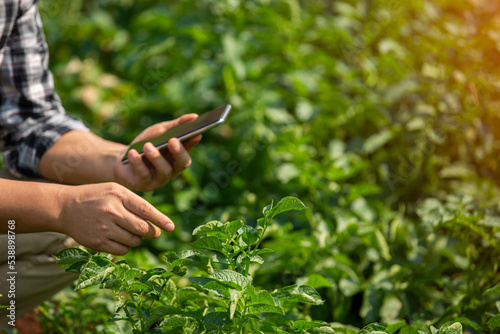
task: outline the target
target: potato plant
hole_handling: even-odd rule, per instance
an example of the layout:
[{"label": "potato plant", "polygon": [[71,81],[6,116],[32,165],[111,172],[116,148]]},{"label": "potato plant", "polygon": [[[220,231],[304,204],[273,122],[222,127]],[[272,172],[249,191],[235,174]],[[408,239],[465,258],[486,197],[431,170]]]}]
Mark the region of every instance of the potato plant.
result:
[{"label": "potato plant", "polygon": [[[201,237],[191,244],[191,249],[180,253],[168,252],[161,257],[168,268],[161,267],[148,270],[133,268],[125,261],[113,262],[110,255],[92,253],[80,248],[67,248],[56,255],[57,263],[61,266],[68,267],[67,271],[80,273],[76,289],[83,289],[93,285],[112,290],[116,298],[116,312],[108,321],[125,321],[129,323],[134,333],[176,333],[181,330],[187,333],[218,332],[232,333],[254,332],[258,331],[272,333],[292,332],[301,333],[307,331],[322,333],[334,333],[333,329],[327,324],[317,321],[285,317],[286,311],[290,311],[298,303],[318,305],[323,302],[319,294],[312,288],[306,285],[294,285],[281,288],[274,291],[266,291],[252,285],[251,265],[261,265],[264,261],[261,255],[273,251],[259,246],[272,219],[279,214],[291,210],[303,210],[305,207],[301,201],[289,196],[275,205],[269,205],[264,208],[264,217],[259,220],[256,229],[240,220],[223,223],[216,221],[211,221],[194,229],[193,234]],[[197,269],[198,276],[188,277],[191,284],[187,286],[177,285],[172,278],[185,276],[191,266]],[[276,314],[282,316],[278,322],[269,320],[269,315]]]}]

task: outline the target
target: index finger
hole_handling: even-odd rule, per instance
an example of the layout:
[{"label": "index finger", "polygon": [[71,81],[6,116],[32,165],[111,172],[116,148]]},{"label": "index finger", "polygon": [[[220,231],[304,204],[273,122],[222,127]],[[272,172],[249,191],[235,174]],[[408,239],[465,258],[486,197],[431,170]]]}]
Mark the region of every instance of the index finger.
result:
[{"label": "index finger", "polygon": [[132,193],[133,196],[128,196],[123,199],[123,206],[133,213],[157,226],[165,231],[169,232],[174,231],[175,225],[171,219],[162,213],[151,204],[139,196]]}]

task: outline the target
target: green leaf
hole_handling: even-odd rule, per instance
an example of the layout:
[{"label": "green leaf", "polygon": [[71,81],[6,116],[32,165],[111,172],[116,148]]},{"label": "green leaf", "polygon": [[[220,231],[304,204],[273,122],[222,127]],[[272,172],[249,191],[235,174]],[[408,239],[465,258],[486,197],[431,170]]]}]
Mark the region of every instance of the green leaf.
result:
[{"label": "green leaf", "polygon": [[264,304],[275,306],[276,304],[275,298],[268,292],[264,290],[261,290],[250,296],[250,298],[247,302],[247,305]]},{"label": "green leaf", "polygon": [[194,229],[192,233],[194,235],[204,235],[209,236],[216,237],[222,240],[228,239],[228,235],[226,233],[226,229],[224,226],[224,224],[219,221],[210,221],[209,222]]},{"label": "green leaf", "polygon": [[80,274],[83,269],[87,262],[88,261],[82,261],[73,264],[68,268],[64,271],[69,272]]},{"label": "green leaf", "polygon": [[227,312],[212,312],[207,314],[203,317],[203,321],[205,324],[209,324],[221,329],[228,324],[232,322],[231,321]]},{"label": "green leaf", "polygon": [[443,325],[439,330],[439,334],[461,334],[463,333],[462,326],[459,322],[455,322],[453,323],[448,323]]},{"label": "green leaf", "polygon": [[91,254],[86,250],[79,248],[76,247],[72,248],[67,248],[62,250],[55,255],[54,256],[57,264],[61,267],[68,267],[79,262],[87,262],[91,258]]},{"label": "green leaf", "polygon": [[94,285],[99,284],[102,279],[115,270],[114,264],[109,260],[101,256],[93,256],[91,260],[88,261],[80,275],[77,285],[76,290],[82,289]]},{"label": "green leaf", "polygon": [[252,245],[259,239],[261,231],[256,229],[251,226],[247,225],[244,225],[244,226],[240,228],[239,233],[241,234],[241,238],[244,242],[246,244],[242,246],[245,246]]},{"label": "green leaf", "polygon": [[269,253],[273,253],[274,251],[274,250],[266,248],[262,248],[264,249],[258,249],[254,251],[252,251],[251,255],[257,255]]},{"label": "green leaf", "polygon": [[312,334],[334,334],[335,332],[331,327],[327,326],[321,326],[323,327],[312,328],[307,331],[307,333]]},{"label": "green leaf", "polygon": [[371,324],[366,326],[357,334],[390,334],[386,329],[385,327],[379,325]]},{"label": "green leaf", "polygon": [[142,274],[142,271],[138,269],[132,268],[131,268],[124,273],[123,278],[126,281],[128,281]]},{"label": "green leaf", "polygon": [[146,291],[146,292],[151,290],[152,288],[149,286],[143,283],[136,281],[135,281],[131,283],[129,287],[129,291],[130,290],[134,291],[132,290]]},{"label": "green leaf", "polygon": [[167,278],[167,277],[163,275],[166,273],[168,274],[164,268],[155,268],[148,270],[143,276],[140,281],[143,283],[145,283],[154,277],[158,277]]},{"label": "green leaf", "polygon": [[188,250],[189,251],[183,251],[179,259],[178,259],[171,264],[173,267],[180,266],[184,267],[185,266],[190,266],[198,268],[205,271],[210,274],[214,271],[212,267],[210,258],[204,254],[200,252]]},{"label": "green leaf", "polygon": [[282,307],[280,306],[276,306],[265,304],[258,304],[254,305],[248,306],[247,310],[247,314],[271,313],[274,313],[284,315],[285,313]]},{"label": "green leaf", "polygon": [[100,288],[105,289],[117,290],[121,287],[121,283],[119,280],[115,279],[107,279],[101,282]]},{"label": "green leaf", "polygon": [[232,221],[228,223],[224,224],[225,229],[227,234],[228,234],[229,238],[232,238],[237,232],[240,229],[244,226],[245,226],[244,222],[240,220],[235,220],[237,221]]},{"label": "green leaf", "polygon": [[210,278],[229,284],[234,287],[239,291],[245,288],[249,282],[249,281],[246,277],[239,273],[228,269],[223,269],[225,270],[219,270],[210,275]]},{"label": "green leaf", "polygon": [[208,237],[203,237],[195,241],[190,244],[192,248],[197,249],[201,249],[217,251],[223,253],[224,253],[223,245],[222,242],[216,237],[210,236]]},{"label": "green leaf", "polygon": [[500,295],[500,285],[498,285],[485,291],[484,295]]},{"label": "green leaf", "polygon": [[289,301],[293,301],[315,305],[319,305],[324,304],[320,296],[316,290],[306,285],[297,286],[299,285],[296,285],[285,287],[273,293],[273,297],[279,298],[280,300]]},{"label": "green leaf", "polygon": [[167,315],[176,314],[182,314],[183,312],[177,308],[172,306],[173,305],[162,305],[162,306],[155,308],[151,314],[146,320],[144,326],[147,330],[148,329],[156,322],[161,318]]},{"label": "green leaf", "polygon": [[325,323],[324,322],[316,321],[312,321],[298,320],[294,322],[294,327],[298,330],[305,330],[313,328],[321,327],[325,326]]},{"label": "green leaf", "polygon": [[287,211],[294,210],[302,210],[306,208],[306,207],[299,199],[294,197],[288,196],[279,201],[274,207],[266,211],[265,212],[265,216],[270,220],[272,219],[279,214]]},{"label": "green leaf", "polygon": [[242,291],[234,290],[236,289],[231,289],[229,290],[230,298],[230,304],[229,309],[230,319],[233,319],[236,308],[238,303],[244,292],[242,289]]},{"label": "green leaf", "polygon": [[161,257],[163,261],[167,264],[171,265],[175,260],[179,259],[179,257],[176,252],[170,251],[166,252],[165,252],[162,257]]},{"label": "green leaf", "polygon": [[386,329],[388,332],[392,334],[399,330],[403,327],[407,325],[406,324],[404,321],[398,321],[400,322],[393,323],[389,325],[387,325]]},{"label": "green leaf", "polygon": [[500,315],[497,315],[495,316],[489,320],[488,320],[487,324],[490,326],[495,327],[500,327]]},{"label": "green leaf", "polygon": [[308,278],[307,285],[315,289],[326,287],[332,287],[332,283],[327,280],[324,276],[320,274],[314,273],[315,274],[311,274]]}]

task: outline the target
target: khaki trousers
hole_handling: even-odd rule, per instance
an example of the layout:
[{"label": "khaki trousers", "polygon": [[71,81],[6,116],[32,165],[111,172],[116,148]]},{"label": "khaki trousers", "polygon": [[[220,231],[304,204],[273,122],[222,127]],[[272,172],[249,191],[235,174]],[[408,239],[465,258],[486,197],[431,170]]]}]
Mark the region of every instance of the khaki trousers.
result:
[{"label": "khaki trousers", "polygon": [[[9,266],[8,257],[8,235],[0,234],[0,295],[0,305],[10,305],[14,300],[15,310],[0,309],[0,331],[7,328],[9,323],[13,318],[17,319],[73,282],[79,275],[66,272],[64,268],[59,268],[52,256],[64,248],[77,246],[73,239],[63,234],[52,232],[45,232],[41,233],[15,234],[15,265],[14,270]],[[0,178],[16,179],[7,171],[0,168]],[[8,317],[14,313],[16,317]],[[0,224],[7,224],[7,222],[0,222]]]}]

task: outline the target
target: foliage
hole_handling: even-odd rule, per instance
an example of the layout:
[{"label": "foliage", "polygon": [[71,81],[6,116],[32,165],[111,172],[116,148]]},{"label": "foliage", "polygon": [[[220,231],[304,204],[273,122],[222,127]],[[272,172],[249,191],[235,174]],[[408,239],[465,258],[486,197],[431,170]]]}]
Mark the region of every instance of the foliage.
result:
[{"label": "foliage", "polygon": [[[132,268],[124,261],[113,263],[108,256],[94,255],[80,248],[69,248],[61,251],[54,257],[60,266],[68,267],[67,271],[79,273],[76,289],[82,289],[95,285],[112,290],[118,301],[115,313],[108,321],[126,321],[130,323],[133,333],[175,333],[181,330],[186,333],[219,332],[234,333],[253,332],[257,331],[277,333],[285,331],[276,327],[286,326],[291,332],[300,333],[309,330],[320,333],[334,333],[330,327],[322,323],[290,318],[271,318],[278,321],[269,321],[259,314],[272,314],[285,315],[285,310],[292,311],[296,303],[305,303],[315,305],[323,304],[319,294],[312,288],[306,285],[293,285],[270,292],[253,287],[250,271],[250,264],[263,264],[261,255],[272,250],[258,248],[271,221],[278,214],[291,210],[302,210],[305,206],[297,199],[290,197],[282,199],[276,206],[269,205],[264,209],[264,217],[257,229],[238,221],[224,222],[212,221],[200,226],[192,234],[203,236],[191,244],[192,250],[184,251],[179,255],[174,252],[169,252],[163,256],[164,262],[170,267],[170,271],[160,267],[147,270]],[[177,285],[170,279],[174,276],[184,277],[187,267],[197,267],[204,276],[189,277],[193,285],[187,286]],[[216,252],[207,254],[206,250]],[[222,268],[213,268],[217,264]]]},{"label": "foliage", "polygon": [[[284,194],[300,197],[311,210],[290,218],[279,216],[267,230],[261,245],[274,250],[260,266],[251,264],[252,284],[266,291],[306,284],[317,290],[325,304],[299,307],[297,314],[307,313],[313,321],[341,324],[334,328],[361,328],[371,323],[404,323],[423,330],[429,324],[439,328],[458,319],[470,333],[498,332],[498,295],[484,293],[498,284],[498,179],[499,169],[498,94],[499,70],[498,3],[489,1],[299,0],[185,0],[176,2],[115,0],[63,2],[59,0],[43,0],[40,5],[52,58],[51,62],[57,89],[68,111],[84,119],[94,131],[109,139],[129,143],[145,126],[189,112],[203,112],[228,102],[234,106],[228,125],[207,133],[192,154],[194,165],[163,189],[143,195],[178,223],[175,233],[144,244],[125,258],[143,271],[156,268],[156,254],[173,250],[182,255],[201,221],[243,219],[256,227],[259,208]],[[415,333],[397,326],[389,332]]]}]

